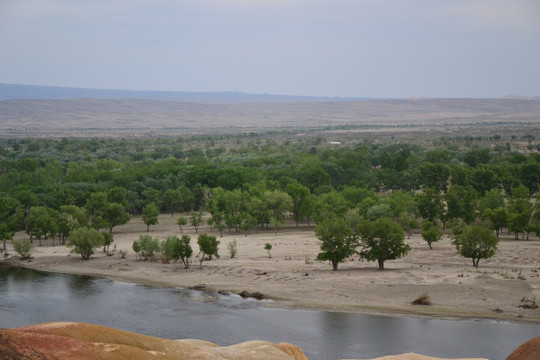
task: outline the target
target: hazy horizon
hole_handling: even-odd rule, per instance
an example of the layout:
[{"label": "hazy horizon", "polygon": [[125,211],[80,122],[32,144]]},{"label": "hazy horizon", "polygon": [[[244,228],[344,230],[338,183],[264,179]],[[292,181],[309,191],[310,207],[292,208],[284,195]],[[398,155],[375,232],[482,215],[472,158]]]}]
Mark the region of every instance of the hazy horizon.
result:
[{"label": "hazy horizon", "polygon": [[439,98],[494,98],[506,96],[540,97],[540,3],[536,0],[443,0],[439,1],[417,0],[404,1],[394,0],[195,0],[112,0],[108,2],[56,0],[3,0],[0,4],[0,43],[2,47],[0,83],[110,90],[195,92],[234,92],[299,96],[390,98],[430,97]]}]

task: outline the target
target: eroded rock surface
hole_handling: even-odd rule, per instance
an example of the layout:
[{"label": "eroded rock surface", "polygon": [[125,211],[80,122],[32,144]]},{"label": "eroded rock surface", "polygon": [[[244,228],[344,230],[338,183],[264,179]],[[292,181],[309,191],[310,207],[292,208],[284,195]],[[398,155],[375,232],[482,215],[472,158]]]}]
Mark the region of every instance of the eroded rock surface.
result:
[{"label": "eroded rock surface", "polygon": [[535,360],[540,359],[540,335],[526,342],[513,351],[507,358],[506,360]]},{"label": "eroded rock surface", "polygon": [[212,343],[198,340],[168,340],[114,329],[97,325],[68,322],[54,322],[13,329],[0,329],[0,353],[3,359],[106,359],[112,360],[121,359],[141,360],[146,359],[189,360],[195,359],[206,360],[307,360],[307,358],[297,346],[284,343],[276,344],[263,341],[251,341],[225,347],[220,347]]},{"label": "eroded rock surface", "polygon": [[[410,353],[406,354],[396,355],[380,357],[375,359],[355,359],[358,360],[486,360],[488,359],[480,358],[470,358],[450,359],[446,359],[431,357],[413,353]],[[342,359],[345,360],[347,359]],[[352,360],[354,359],[349,359]]]}]

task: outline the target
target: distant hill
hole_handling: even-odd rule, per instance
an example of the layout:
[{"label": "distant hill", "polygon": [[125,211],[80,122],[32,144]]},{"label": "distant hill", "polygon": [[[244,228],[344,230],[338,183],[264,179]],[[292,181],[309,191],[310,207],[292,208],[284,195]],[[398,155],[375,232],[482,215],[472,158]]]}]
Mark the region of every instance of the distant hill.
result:
[{"label": "distant hill", "polygon": [[310,96],[275,95],[273,94],[253,94],[238,92],[188,92],[166,91],[141,91],[119,90],[95,89],[64,87],[9,84],[0,84],[0,101],[5,100],[35,99],[44,100],[91,99],[144,99],[171,100],[200,103],[222,103],[285,102],[308,101],[341,101],[366,100],[369,98],[320,97]]},{"label": "distant hill", "polygon": [[460,133],[483,124],[499,124],[540,137],[540,98],[454,99],[421,98],[401,99],[381,99],[377,100],[246,94],[232,92],[198,93],[80,89],[0,84],[0,110],[0,137],[52,136],[181,136],[194,133],[227,132],[235,133],[258,130],[314,128],[321,129],[340,127],[344,129],[356,128],[365,131],[374,127],[396,128],[396,135],[413,128],[425,131],[434,127],[445,127],[449,134]]}]

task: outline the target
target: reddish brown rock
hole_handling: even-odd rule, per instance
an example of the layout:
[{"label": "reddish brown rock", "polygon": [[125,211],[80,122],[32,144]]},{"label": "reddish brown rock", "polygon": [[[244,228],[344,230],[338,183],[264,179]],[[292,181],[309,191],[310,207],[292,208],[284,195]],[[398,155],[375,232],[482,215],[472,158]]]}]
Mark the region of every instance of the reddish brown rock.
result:
[{"label": "reddish brown rock", "polygon": [[0,352],[2,359],[13,360],[26,359],[30,360],[39,359],[99,359],[118,360],[123,359],[142,360],[146,359],[189,360],[194,359],[205,360],[308,360],[298,347],[288,344],[275,344],[263,341],[252,341],[225,347],[221,347],[205,341],[193,340],[180,341],[163,339],[109,328],[97,325],[78,323],[55,322],[35,325],[21,328],[0,330]]},{"label": "reddish brown rock", "polygon": [[516,349],[508,356],[506,360],[536,360],[540,359],[540,336],[532,339],[524,343]]},{"label": "reddish brown rock", "polygon": [[[438,358],[412,353],[406,353],[408,354],[394,355],[381,357],[374,359],[362,359],[365,360],[486,360],[488,359],[478,358],[470,358],[450,359],[446,359]],[[361,359],[355,359],[358,360],[363,360]],[[354,359],[349,359],[352,360]]]}]

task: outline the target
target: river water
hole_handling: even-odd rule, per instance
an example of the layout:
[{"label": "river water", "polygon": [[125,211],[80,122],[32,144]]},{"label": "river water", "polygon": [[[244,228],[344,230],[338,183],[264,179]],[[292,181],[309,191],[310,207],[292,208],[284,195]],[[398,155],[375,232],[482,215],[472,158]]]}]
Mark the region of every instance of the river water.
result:
[{"label": "river water", "polygon": [[437,357],[482,357],[494,360],[503,360],[520,344],[540,334],[540,325],[485,321],[460,321],[368,315],[351,313],[320,311],[288,310],[264,307],[264,302],[232,295],[226,296],[211,292],[145,286],[85,276],[46,273],[17,267],[0,266],[0,328],[10,328],[51,321],[74,321],[92,323],[169,339],[194,338],[207,340],[224,346],[253,339],[292,343],[299,346],[311,360],[334,360],[346,358],[369,358],[401,353],[414,352]]}]

